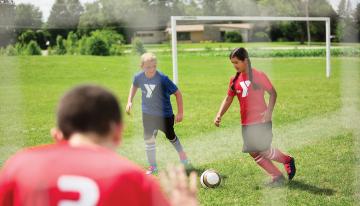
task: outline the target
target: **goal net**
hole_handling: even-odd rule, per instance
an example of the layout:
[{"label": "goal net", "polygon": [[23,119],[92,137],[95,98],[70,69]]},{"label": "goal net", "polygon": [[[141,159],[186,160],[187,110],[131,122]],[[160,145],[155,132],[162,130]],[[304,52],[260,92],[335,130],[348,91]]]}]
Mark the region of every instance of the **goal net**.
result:
[{"label": "goal net", "polygon": [[[229,16],[171,16],[171,31],[172,51],[173,73],[173,79],[176,84],[178,83],[178,51],[177,47],[178,41],[178,37],[182,39],[189,38],[189,34],[183,31],[179,37],[178,33],[179,29],[177,28],[181,25],[177,25],[177,21],[193,21],[200,22],[213,21],[211,22],[217,21],[221,22],[228,21],[241,21],[252,22],[261,21],[259,22],[273,21],[277,22],[282,21],[300,21],[304,22],[308,21],[325,22],[326,40],[326,77],[329,78],[331,70],[330,59],[330,18],[328,17],[247,17],[241,16],[243,17]],[[193,25],[193,30],[196,31],[196,29],[202,29],[200,28],[196,28],[196,25]],[[216,24],[220,27],[222,24]],[[183,27],[180,31],[185,29]]]}]

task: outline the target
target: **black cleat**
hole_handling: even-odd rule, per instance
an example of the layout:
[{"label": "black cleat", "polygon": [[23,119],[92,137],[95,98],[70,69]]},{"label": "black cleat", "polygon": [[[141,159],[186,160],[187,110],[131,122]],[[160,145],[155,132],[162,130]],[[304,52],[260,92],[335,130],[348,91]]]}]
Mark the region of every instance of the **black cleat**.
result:
[{"label": "black cleat", "polygon": [[284,164],[285,168],[286,171],[288,175],[288,179],[291,180],[292,180],[296,173],[296,170],[295,161],[293,157],[291,157],[291,159],[289,163]]}]

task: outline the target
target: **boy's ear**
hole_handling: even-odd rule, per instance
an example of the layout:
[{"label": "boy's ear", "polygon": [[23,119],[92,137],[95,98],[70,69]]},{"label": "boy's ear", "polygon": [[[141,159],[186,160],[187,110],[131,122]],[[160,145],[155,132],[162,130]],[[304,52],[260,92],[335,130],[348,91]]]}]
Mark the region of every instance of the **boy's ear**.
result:
[{"label": "boy's ear", "polygon": [[57,128],[52,128],[50,131],[50,133],[55,142],[58,143],[64,140],[64,137],[62,132]]},{"label": "boy's ear", "polygon": [[123,127],[124,127],[122,123],[115,123],[117,124],[113,124],[112,126],[114,133],[113,138],[115,139],[113,139],[115,144],[118,146],[121,144],[122,140]]}]

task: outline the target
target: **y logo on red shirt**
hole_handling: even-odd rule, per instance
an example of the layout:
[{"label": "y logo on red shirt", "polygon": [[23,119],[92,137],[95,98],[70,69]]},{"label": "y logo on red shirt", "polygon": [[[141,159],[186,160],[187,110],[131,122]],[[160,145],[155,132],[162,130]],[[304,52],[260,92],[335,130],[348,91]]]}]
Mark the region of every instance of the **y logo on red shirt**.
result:
[{"label": "y logo on red shirt", "polygon": [[247,81],[242,81],[241,80],[240,85],[242,89],[242,97],[246,97],[248,94],[248,90],[251,83],[249,80],[245,80]]}]

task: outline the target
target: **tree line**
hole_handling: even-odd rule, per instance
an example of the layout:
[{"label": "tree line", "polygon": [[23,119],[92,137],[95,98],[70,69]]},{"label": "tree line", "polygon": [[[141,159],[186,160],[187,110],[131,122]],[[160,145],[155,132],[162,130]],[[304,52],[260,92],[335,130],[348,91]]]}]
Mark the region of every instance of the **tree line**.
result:
[{"label": "tree line", "polygon": [[[174,15],[195,16],[203,15],[220,16],[326,16],[331,17],[331,33],[335,35],[334,41],[342,41],[357,42],[360,37],[359,33],[360,23],[360,4],[352,6],[348,0],[341,0],[336,12],[327,0],[120,0],[99,0],[83,5],[77,0],[56,0],[51,9],[50,15],[46,21],[42,20],[43,15],[39,8],[31,4],[15,4],[13,0],[0,0],[0,47],[18,43],[18,47],[27,47],[32,40],[42,49],[53,47],[61,47],[61,44],[67,45],[73,40],[78,44],[86,42],[88,38],[100,38],[99,34],[110,32],[117,35],[114,41],[118,43],[129,43],[130,39],[135,31],[157,28],[162,29],[168,25],[170,17]],[[268,39],[272,41],[297,41],[304,43],[311,37],[311,41],[324,41],[325,37],[324,22],[272,22],[265,24],[260,24],[254,28],[258,35],[260,40]],[[109,44],[108,39],[103,39],[105,44]]]}]

